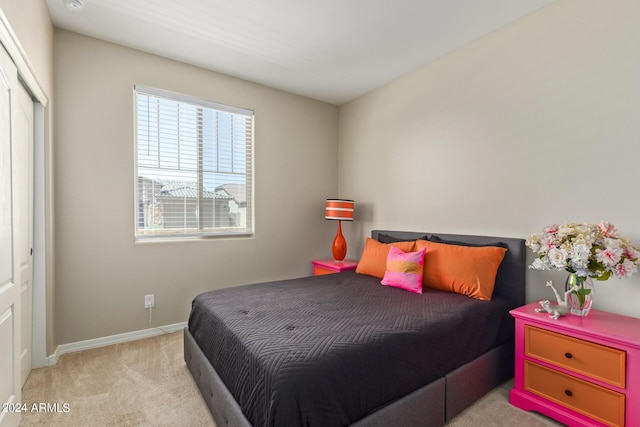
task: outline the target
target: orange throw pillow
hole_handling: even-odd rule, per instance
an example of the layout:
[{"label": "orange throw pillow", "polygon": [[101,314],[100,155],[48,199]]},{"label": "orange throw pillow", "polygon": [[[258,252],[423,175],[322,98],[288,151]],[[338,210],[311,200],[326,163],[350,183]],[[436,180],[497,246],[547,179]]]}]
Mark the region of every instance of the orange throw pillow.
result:
[{"label": "orange throw pillow", "polygon": [[392,246],[396,247],[404,252],[412,252],[415,244],[415,241],[396,242],[387,244],[381,243],[374,239],[367,237],[364,249],[356,269],[356,273],[374,276],[382,279],[386,271],[386,266],[388,254],[391,247]]},{"label": "orange throw pillow", "polygon": [[426,247],[427,251],[425,255],[423,279],[423,285],[435,289],[462,294],[481,300],[490,300],[494,289],[497,271],[508,249],[494,246],[478,247],[473,247],[445,244],[422,240],[416,240],[415,251]]}]

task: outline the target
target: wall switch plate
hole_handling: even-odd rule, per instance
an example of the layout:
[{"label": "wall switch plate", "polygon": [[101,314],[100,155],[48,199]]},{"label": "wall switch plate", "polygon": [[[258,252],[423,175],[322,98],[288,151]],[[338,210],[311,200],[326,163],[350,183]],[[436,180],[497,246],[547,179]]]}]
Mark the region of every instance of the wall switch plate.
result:
[{"label": "wall switch plate", "polygon": [[154,294],[149,294],[151,295],[145,295],[145,300],[144,305],[145,309],[151,308],[155,307],[154,296]]}]

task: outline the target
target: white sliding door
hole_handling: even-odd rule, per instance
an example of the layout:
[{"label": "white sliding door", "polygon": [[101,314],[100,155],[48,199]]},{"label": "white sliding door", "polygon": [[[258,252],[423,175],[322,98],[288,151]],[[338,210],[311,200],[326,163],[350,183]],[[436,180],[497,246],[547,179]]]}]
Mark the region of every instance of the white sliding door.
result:
[{"label": "white sliding door", "polygon": [[13,91],[17,102],[13,116],[14,130],[13,142],[14,146],[14,153],[13,157],[14,165],[13,172],[15,195],[14,200],[16,204],[15,226],[16,234],[15,239],[19,242],[17,255],[20,269],[21,317],[21,338],[20,361],[22,374],[21,379],[21,385],[24,385],[31,370],[32,365],[31,350],[32,346],[33,286],[33,216],[34,152],[34,105],[30,97],[21,84]]},{"label": "white sliding door", "polygon": [[21,330],[20,325],[21,318],[19,250],[15,230],[14,192],[12,172],[13,168],[13,131],[12,120],[15,107],[14,91],[18,86],[16,68],[4,49],[0,46],[0,405],[0,427],[17,426],[20,420],[20,413],[15,411],[2,411],[2,409],[11,409],[11,405],[21,403],[21,378],[20,353]]}]

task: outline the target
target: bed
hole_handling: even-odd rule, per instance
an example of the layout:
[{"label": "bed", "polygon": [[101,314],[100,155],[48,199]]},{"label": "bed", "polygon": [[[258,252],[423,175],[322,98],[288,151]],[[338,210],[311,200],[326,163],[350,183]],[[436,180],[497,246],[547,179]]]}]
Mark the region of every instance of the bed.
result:
[{"label": "bed", "polygon": [[410,241],[417,240],[469,247],[502,247],[506,250],[497,270],[491,301],[483,301],[463,295],[426,288],[420,295],[380,285],[380,278],[354,272],[348,272],[255,284],[206,292],[194,298],[188,326],[184,332],[184,355],[186,363],[218,426],[417,426],[443,425],[493,388],[513,376],[513,321],[508,311],[524,304],[526,257],[523,239],[434,233],[373,230],[371,239],[385,241]]}]

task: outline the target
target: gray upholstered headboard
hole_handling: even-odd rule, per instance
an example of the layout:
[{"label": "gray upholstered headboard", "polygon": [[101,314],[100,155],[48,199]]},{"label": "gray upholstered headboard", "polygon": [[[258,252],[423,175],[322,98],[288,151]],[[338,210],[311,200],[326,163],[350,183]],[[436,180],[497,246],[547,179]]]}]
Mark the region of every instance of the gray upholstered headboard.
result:
[{"label": "gray upholstered headboard", "polygon": [[434,233],[381,230],[372,230],[372,238],[379,240],[380,235],[384,235],[394,239],[403,240],[409,240],[422,239],[429,240],[434,236],[445,241],[460,242],[472,245],[493,245],[506,247],[508,250],[498,270],[493,294],[507,298],[519,306],[525,304],[525,288],[526,254],[524,239],[499,237]]}]

